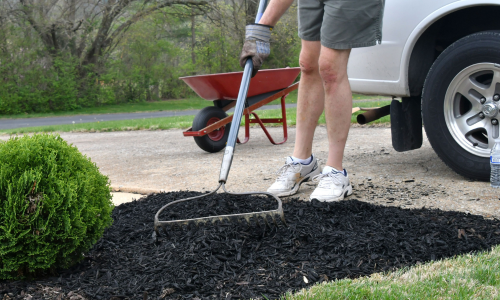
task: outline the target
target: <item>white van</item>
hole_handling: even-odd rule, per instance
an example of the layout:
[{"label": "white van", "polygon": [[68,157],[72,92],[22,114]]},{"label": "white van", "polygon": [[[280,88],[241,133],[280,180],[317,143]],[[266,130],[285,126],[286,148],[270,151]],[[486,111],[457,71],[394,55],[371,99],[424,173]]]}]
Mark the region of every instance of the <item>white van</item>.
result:
[{"label": "white van", "polygon": [[353,49],[348,68],[349,78],[353,92],[367,94],[387,95],[400,99],[392,101],[390,109],[393,147],[398,151],[406,151],[419,148],[422,144],[422,120],[428,138],[434,150],[445,163],[458,173],[466,177],[481,180],[489,180],[489,154],[495,139],[499,138],[500,102],[500,1],[454,0],[386,0],[383,24],[383,43],[374,47]]}]

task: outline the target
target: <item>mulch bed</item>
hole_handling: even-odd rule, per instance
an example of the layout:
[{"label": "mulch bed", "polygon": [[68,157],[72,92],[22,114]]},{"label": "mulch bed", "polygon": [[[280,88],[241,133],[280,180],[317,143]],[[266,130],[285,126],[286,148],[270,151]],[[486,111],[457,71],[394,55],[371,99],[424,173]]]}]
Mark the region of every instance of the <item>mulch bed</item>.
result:
[{"label": "mulch bed", "polygon": [[[81,263],[68,270],[62,271],[57,276],[34,281],[0,282],[0,299],[25,299],[28,294],[34,299],[79,299],[83,296],[88,299],[200,299],[277,298],[288,291],[295,291],[322,281],[363,276],[470,252],[489,249],[500,242],[500,220],[487,220],[482,217],[463,213],[424,209],[402,209],[395,207],[377,206],[354,199],[332,203],[290,201],[284,204],[287,227],[280,223],[272,228],[244,222],[207,224],[199,227],[191,226],[169,230],[167,235],[161,232],[157,240],[152,238],[154,216],[158,209],[170,201],[200,194],[193,192],[177,192],[150,195],[146,198],[116,207],[113,213],[114,223]],[[256,196],[231,196],[227,194],[220,194],[173,206],[175,211],[166,212],[162,219],[197,217],[209,215],[252,211],[275,208],[272,200]],[[49,293],[47,289],[58,292]]]}]

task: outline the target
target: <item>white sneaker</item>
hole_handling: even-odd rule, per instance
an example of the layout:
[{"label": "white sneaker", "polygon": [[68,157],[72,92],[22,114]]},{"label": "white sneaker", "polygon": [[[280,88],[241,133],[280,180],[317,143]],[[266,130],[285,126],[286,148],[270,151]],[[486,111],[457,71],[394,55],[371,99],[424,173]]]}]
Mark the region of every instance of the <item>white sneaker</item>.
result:
[{"label": "white sneaker", "polygon": [[340,171],[333,168],[325,167],[322,174],[317,175],[313,179],[314,181],[319,182],[317,187],[311,195],[310,200],[316,199],[316,200],[324,202],[339,201],[352,194],[352,188],[346,170]]},{"label": "white sneaker", "polygon": [[320,171],[316,157],[312,154],[312,159],[310,163],[306,165],[293,161],[292,157],[288,157],[286,161],[285,165],[280,168],[277,173],[278,177],[276,180],[267,191],[277,196],[289,196],[295,194],[298,190],[301,184],[308,181],[313,177],[321,173]]}]

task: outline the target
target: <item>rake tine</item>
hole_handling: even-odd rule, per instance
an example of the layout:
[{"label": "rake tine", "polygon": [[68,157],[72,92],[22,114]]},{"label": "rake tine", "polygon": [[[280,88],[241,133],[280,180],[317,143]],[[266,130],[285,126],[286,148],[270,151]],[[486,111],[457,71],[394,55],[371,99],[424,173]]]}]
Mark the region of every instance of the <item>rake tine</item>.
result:
[{"label": "rake tine", "polygon": [[[278,215],[285,226],[286,226],[282,207],[282,203],[280,199],[272,194],[265,192],[257,192],[235,193],[228,192],[225,187],[225,182],[220,182],[218,187],[212,192],[198,196],[173,201],[164,206],[156,213],[154,225],[155,225],[155,231],[158,231],[159,227],[162,227],[164,232],[168,235],[168,231],[166,227],[171,230],[173,230],[178,226],[181,230],[185,224],[190,229],[190,225],[202,226],[208,222],[214,224],[218,223],[222,224],[226,221],[230,223],[235,218],[240,224],[244,219],[250,227],[252,224],[252,219],[254,219],[257,226],[265,228],[268,227],[272,229],[270,222],[267,218],[270,217],[275,226],[279,227],[276,218]],[[278,205],[278,208],[274,210],[226,215],[220,215],[205,217],[179,220],[165,221],[159,221],[159,214],[169,206],[181,202],[203,198],[211,195],[217,192],[222,187],[225,193],[238,196],[245,195],[265,195],[275,199]],[[260,216],[264,221],[258,221]]]},{"label": "rake tine", "polygon": [[271,227],[268,222],[267,219],[267,215],[264,215],[263,218],[266,226],[270,228],[271,228]]},{"label": "rake tine", "polygon": [[272,216],[273,223],[274,223],[276,227],[278,227],[277,220],[276,222],[275,215]]},{"label": "rake tine", "polygon": [[281,210],[281,212],[280,216],[281,220],[286,227],[287,225],[287,224],[285,220],[284,214]]}]

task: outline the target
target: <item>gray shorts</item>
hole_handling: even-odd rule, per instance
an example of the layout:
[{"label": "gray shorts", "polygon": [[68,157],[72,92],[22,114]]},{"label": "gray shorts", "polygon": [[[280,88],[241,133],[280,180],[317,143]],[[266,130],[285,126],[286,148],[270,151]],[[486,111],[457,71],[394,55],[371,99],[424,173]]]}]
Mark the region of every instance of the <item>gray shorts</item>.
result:
[{"label": "gray shorts", "polygon": [[381,41],[382,37],[382,23],[385,0],[298,0],[298,29],[300,38],[307,41],[320,41],[323,46],[334,49],[347,49],[372,46]]}]

